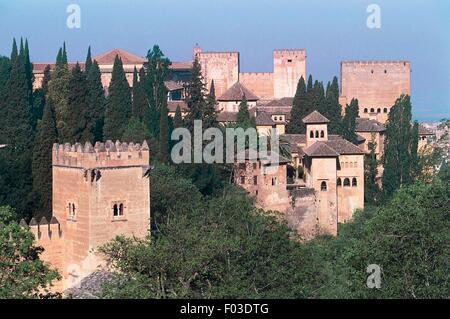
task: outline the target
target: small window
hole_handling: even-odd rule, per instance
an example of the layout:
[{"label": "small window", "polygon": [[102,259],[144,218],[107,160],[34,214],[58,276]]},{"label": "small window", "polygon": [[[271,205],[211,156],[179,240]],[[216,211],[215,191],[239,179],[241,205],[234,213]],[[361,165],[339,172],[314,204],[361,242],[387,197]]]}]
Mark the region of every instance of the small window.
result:
[{"label": "small window", "polygon": [[366,108],[364,108],[364,113],[368,113],[368,109]]},{"label": "small window", "polygon": [[374,72],[374,70],[371,70],[371,74],[375,73]]},{"label": "small window", "polygon": [[342,183],[341,178],[337,178],[337,185],[338,187],[342,186]]},{"label": "small window", "polygon": [[352,186],[357,186],[357,179],[354,177],[352,180]]},{"label": "small window", "polygon": [[257,185],[257,176],[253,176],[253,184],[256,185]]},{"label": "small window", "polygon": [[321,184],[321,191],[327,191],[327,185],[325,181],[322,181]]},{"label": "small window", "polygon": [[118,206],[119,205],[115,204],[113,206],[113,216],[115,217],[119,216],[119,211]]},{"label": "small window", "polygon": [[378,108],[377,111],[377,113],[381,113],[381,108]]},{"label": "small window", "polygon": [[274,177],[272,179],[272,186],[278,185],[277,184],[277,179],[278,178]]},{"label": "small window", "polygon": [[384,71],[385,75],[387,72],[386,68]]},{"label": "small window", "polygon": [[123,216],[124,212],[124,207],[123,203],[120,203],[119,206],[119,216]]},{"label": "small window", "polygon": [[257,163],[253,163],[253,168],[254,170],[257,169]]},{"label": "small window", "polygon": [[70,203],[68,204],[69,214],[69,220],[75,220],[76,212],[76,208],[74,203]]},{"label": "small window", "polygon": [[288,59],[287,62],[290,63],[292,62],[292,59]]},{"label": "small window", "polygon": [[384,113],[387,113],[388,111],[387,107],[386,109],[385,107],[383,110]]},{"label": "small window", "polygon": [[349,178],[345,178],[344,181],[344,185],[343,183],[344,187],[346,186],[350,186],[350,182]]},{"label": "small window", "polygon": [[310,131],[310,138],[314,138],[314,134],[313,131]]},{"label": "small window", "polygon": [[370,111],[372,113],[376,112],[375,111],[374,108],[371,108]]},{"label": "small window", "polygon": [[320,137],[323,138],[324,138],[324,131],[322,130],[320,134]]},{"label": "small window", "polygon": [[315,137],[318,138],[319,136],[319,132],[317,131],[315,131]]},{"label": "small window", "polygon": [[241,176],[240,178],[240,182],[241,184],[245,184],[245,176]]}]

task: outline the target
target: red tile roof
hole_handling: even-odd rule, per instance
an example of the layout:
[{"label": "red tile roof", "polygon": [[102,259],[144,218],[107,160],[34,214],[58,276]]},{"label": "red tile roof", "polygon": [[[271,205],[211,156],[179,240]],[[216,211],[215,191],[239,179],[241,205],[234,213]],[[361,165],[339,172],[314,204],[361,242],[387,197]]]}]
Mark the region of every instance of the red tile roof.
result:
[{"label": "red tile roof", "polygon": [[147,61],[147,60],[141,57],[121,49],[116,48],[101,54],[94,57],[93,56],[93,60],[95,60],[100,64],[113,64],[116,56],[117,55],[122,59],[122,63],[125,64],[142,64]]},{"label": "red tile roof", "polygon": [[303,123],[307,124],[322,123],[328,123],[329,121],[327,118],[317,111],[314,111],[302,119]]},{"label": "red tile roof", "polygon": [[244,95],[245,95],[247,101],[257,101],[259,98],[239,82],[234,83],[229,89],[218,98],[216,99],[219,101],[241,101]]}]

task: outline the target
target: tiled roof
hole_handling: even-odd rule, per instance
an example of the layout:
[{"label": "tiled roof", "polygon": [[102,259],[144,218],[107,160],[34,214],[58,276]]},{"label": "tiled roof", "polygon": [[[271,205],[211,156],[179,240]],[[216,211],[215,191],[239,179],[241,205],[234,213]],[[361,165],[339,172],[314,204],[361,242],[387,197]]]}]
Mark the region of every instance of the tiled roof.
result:
[{"label": "tiled roof", "polygon": [[357,146],[350,142],[342,138],[336,138],[338,139],[329,140],[325,142],[324,143],[341,155],[361,154],[365,154],[365,152]]},{"label": "tiled roof", "polygon": [[311,157],[336,157],[340,155],[340,154],[331,147],[325,142],[318,141],[313,144],[307,148],[303,150],[305,154]]},{"label": "tiled roof", "polygon": [[329,121],[329,120],[317,111],[314,111],[302,119],[303,123],[307,124],[322,123],[328,123]]},{"label": "tiled roof", "polygon": [[173,70],[185,70],[192,69],[192,62],[172,62],[169,68]]},{"label": "tiled roof", "polygon": [[373,119],[363,118],[357,118],[356,121],[356,127],[355,131],[358,132],[381,132],[386,130],[385,126],[381,123]]},{"label": "tiled roof", "polygon": [[[53,70],[55,66],[55,63],[32,63],[33,67],[33,73],[37,74],[42,73],[43,73],[47,65],[50,65],[51,70]],[[70,62],[68,63],[69,69],[73,69],[76,65],[77,62]],[[85,63],[83,62],[78,62],[78,63],[83,71],[84,69],[84,67]]]},{"label": "tiled roof", "polygon": [[224,123],[225,122],[236,122],[237,120],[237,112],[220,112],[219,114],[218,112],[217,118],[218,122]]},{"label": "tiled roof", "polygon": [[268,103],[264,105],[266,106],[290,106],[290,108],[293,104],[293,98],[291,97],[284,97],[284,98],[272,100]]},{"label": "tiled roof", "polygon": [[231,86],[227,91],[218,98],[216,99],[219,101],[241,101],[244,95],[245,95],[247,101],[255,101],[259,99],[259,98],[239,82],[237,82]]},{"label": "tiled roof", "polygon": [[263,126],[272,126],[276,124],[272,119],[270,115],[271,114],[269,114],[265,112],[258,112],[256,118],[256,125]]},{"label": "tiled roof", "polygon": [[170,91],[180,90],[184,88],[183,85],[177,82],[171,80],[169,81],[164,81],[164,83],[167,89]]},{"label": "tiled roof", "polygon": [[94,57],[93,56],[93,60],[95,60],[100,64],[113,64],[116,56],[117,54],[121,59],[123,64],[142,64],[147,61],[147,60],[141,57],[121,49],[116,48],[101,54]]},{"label": "tiled roof", "polygon": [[427,128],[422,125],[419,124],[419,135],[435,135],[434,132],[433,132]]},{"label": "tiled roof", "polygon": [[178,105],[179,105],[182,112],[188,110],[188,107],[185,101],[181,100],[179,101],[168,101],[167,103],[168,111],[171,112],[176,112],[176,109]]},{"label": "tiled roof", "polygon": [[301,157],[304,153],[301,145],[299,144],[305,144],[306,142],[306,135],[304,134],[285,134],[280,136],[284,138],[289,142],[290,146],[291,153],[296,153],[300,155]]}]

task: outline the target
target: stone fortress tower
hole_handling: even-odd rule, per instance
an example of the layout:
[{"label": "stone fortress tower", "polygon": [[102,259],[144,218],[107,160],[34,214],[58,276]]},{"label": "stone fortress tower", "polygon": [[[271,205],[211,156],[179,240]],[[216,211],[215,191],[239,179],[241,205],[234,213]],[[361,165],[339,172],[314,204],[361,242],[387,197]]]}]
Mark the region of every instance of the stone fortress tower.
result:
[{"label": "stone fortress tower", "polygon": [[96,271],[103,261],[95,249],[111,240],[118,235],[144,237],[148,234],[150,223],[150,216],[149,149],[146,141],[142,145],[107,141],[106,143],[96,143],[94,147],[88,142],[84,145],[77,143],[73,145],[67,144],[54,144],[52,155],[53,177],[53,217],[49,222],[44,218],[38,222],[33,218],[29,225],[36,238],[37,244],[45,248],[42,258],[58,269],[64,279],[56,285],[57,290],[62,291],[75,285],[83,278]]},{"label": "stone fortress tower", "polygon": [[209,89],[212,80],[214,80],[215,92],[218,99],[229,89],[238,82],[257,96],[262,100],[268,100],[276,98],[291,97],[295,95],[297,84],[302,75],[306,80],[306,51],[302,49],[273,50],[273,72],[240,72],[240,61],[239,52],[204,52],[200,47],[196,46],[193,51],[194,57],[197,57],[201,66],[202,72],[207,89]]},{"label": "stone fortress tower", "polygon": [[350,102],[352,98],[357,98],[359,103],[359,116],[362,118],[367,118],[375,120],[382,123],[386,123],[390,109],[394,105],[397,98],[404,94],[410,95],[410,62],[406,61],[343,61],[341,64],[341,89],[339,102],[343,107]]}]

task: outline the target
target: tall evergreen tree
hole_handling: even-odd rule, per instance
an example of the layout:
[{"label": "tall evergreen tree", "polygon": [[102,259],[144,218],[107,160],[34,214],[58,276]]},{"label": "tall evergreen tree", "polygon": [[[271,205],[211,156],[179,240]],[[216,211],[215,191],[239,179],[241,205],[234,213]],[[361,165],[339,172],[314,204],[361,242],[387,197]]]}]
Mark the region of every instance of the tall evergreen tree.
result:
[{"label": "tall evergreen tree", "polygon": [[52,107],[50,103],[47,103],[44,108],[44,113],[41,121],[40,122],[33,150],[32,168],[33,184],[33,190],[35,202],[33,206],[34,210],[33,216],[40,217],[44,216],[47,218],[51,217],[52,211],[52,151],[53,143],[57,142],[57,136],[56,125]]},{"label": "tall evergreen tree", "polygon": [[29,97],[31,93],[28,84],[24,60],[18,57],[17,52],[17,48],[13,48],[11,72],[6,87],[6,94],[5,98],[6,102],[1,104],[0,131],[0,144],[8,145],[0,151],[0,180],[4,181],[0,184],[0,205],[7,204],[17,208],[17,210],[26,214],[30,214],[29,205],[29,196],[31,189],[31,148],[33,141],[33,134],[31,122],[31,107]]},{"label": "tall evergreen tree", "polygon": [[142,68],[138,74],[137,68],[134,68],[133,79],[133,86],[132,91],[133,95],[132,108],[132,114],[133,116],[142,120],[144,115],[146,104],[146,98],[145,93],[142,86],[143,82],[139,79],[144,77],[144,71]]},{"label": "tall evergreen tree", "polygon": [[91,48],[89,45],[88,49],[87,56],[86,58],[84,71],[87,75],[88,74],[92,65],[93,61],[92,62],[91,52]]},{"label": "tall evergreen tree", "polygon": [[64,41],[63,45],[62,52],[61,62],[64,64],[68,64],[68,60],[67,56],[66,45]]},{"label": "tall evergreen tree", "polygon": [[237,117],[237,123],[236,121],[237,126],[246,129],[250,127],[256,128],[255,118],[251,116],[248,108],[248,104],[246,96],[244,94],[240,103],[238,112]]},{"label": "tall evergreen tree", "polygon": [[342,137],[355,144],[357,144],[357,135],[355,131],[356,129],[356,119],[359,115],[359,111],[358,100],[356,99],[352,99],[349,105],[346,106],[345,113],[342,123]]},{"label": "tall evergreen tree", "polygon": [[160,117],[159,148],[158,157],[161,162],[166,163],[169,161],[169,142],[168,129],[169,131],[168,122],[168,118],[167,101],[165,104],[164,102],[161,104]]},{"label": "tall evergreen tree", "polygon": [[202,120],[203,116],[203,110],[205,103],[205,92],[206,90],[203,81],[203,77],[201,73],[201,66],[196,56],[193,63],[192,72],[192,76],[190,81],[187,86],[187,101],[188,111],[185,118],[185,125],[189,130],[193,131],[194,125],[194,120]]},{"label": "tall evergreen tree", "polygon": [[305,116],[309,114],[310,109],[307,109],[307,95],[305,79],[304,80],[303,75],[299,80],[297,84],[297,89],[293,101],[291,112],[291,119],[287,126],[287,132],[291,134],[299,134],[305,132],[305,128],[304,124],[302,120]]},{"label": "tall evergreen tree", "polygon": [[101,73],[97,61],[94,61],[90,67],[87,73],[88,91],[88,98],[87,96],[89,118],[88,119],[89,123],[89,127],[93,135],[94,142],[99,141],[103,141],[103,129],[105,117],[106,100],[103,87],[101,80]]},{"label": "tall evergreen tree", "polygon": [[338,81],[335,75],[331,83],[327,85],[326,96],[326,107],[323,115],[327,117],[330,121],[328,127],[329,133],[334,134],[340,134],[342,131],[342,109],[339,103],[339,90]]},{"label": "tall evergreen tree", "polygon": [[17,57],[18,59],[18,53],[17,44],[15,38],[13,40],[12,49],[10,57],[11,62],[12,64]]},{"label": "tall evergreen tree", "polygon": [[413,165],[412,161],[417,157],[417,149],[416,145],[418,137],[415,131],[413,136],[411,121],[411,108],[410,97],[407,95],[402,95],[396,100],[395,104],[390,110],[386,127],[384,152],[383,159],[384,168],[383,175],[383,191],[386,196],[392,195],[395,190],[401,186],[410,184],[413,180]]},{"label": "tall evergreen tree", "polygon": [[174,128],[179,128],[183,127],[183,120],[180,105],[177,105],[174,117],[173,124]]},{"label": "tall evergreen tree", "polygon": [[82,71],[80,65],[77,63],[75,67],[72,71],[69,83],[68,107],[64,120],[67,127],[67,134],[62,136],[65,142],[74,143],[79,142],[83,144],[87,141],[92,143],[94,138],[93,133],[93,128],[89,119],[90,115],[88,104],[88,83],[85,75]]},{"label": "tall evergreen tree", "polygon": [[68,109],[67,105],[69,90],[69,81],[71,75],[67,63],[64,63],[62,56],[64,51],[60,47],[56,60],[55,68],[51,74],[51,78],[48,84],[48,90],[46,98],[47,100],[51,100],[55,113],[55,118],[58,132],[59,142],[65,143],[64,137],[71,134],[67,130],[69,129],[65,123],[66,114]]},{"label": "tall evergreen tree", "polygon": [[203,129],[206,129],[212,127],[216,127],[218,126],[217,117],[217,102],[215,94],[215,90],[214,81],[212,80],[211,82],[210,89],[206,97],[206,102],[202,117],[203,121]]},{"label": "tall evergreen tree", "polygon": [[103,133],[105,139],[113,140],[117,140],[121,138],[131,116],[131,91],[124,71],[122,62],[120,58],[116,56],[112,72],[112,76],[109,88],[107,100],[105,120]]},{"label": "tall evergreen tree", "polygon": [[5,92],[11,69],[11,61],[9,58],[0,56],[0,106],[3,100],[5,100],[3,97]]},{"label": "tall evergreen tree", "polygon": [[373,133],[371,139],[371,140],[368,144],[369,153],[365,157],[364,166],[365,164],[364,177],[365,183],[364,188],[365,194],[364,194],[366,202],[370,203],[377,202],[379,195],[379,190],[377,178],[378,172],[378,162],[376,156],[376,150],[377,144],[375,141],[375,137]]},{"label": "tall evergreen tree", "polygon": [[44,70],[44,74],[42,82],[41,88],[36,89],[33,93],[33,101],[32,118],[32,122],[33,130],[36,131],[38,121],[42,118],[43,114],[44,107],[46,102],[46,96],[48,92],[48,88],[49,82],[51,78],[50,65],[47,65]]}]

